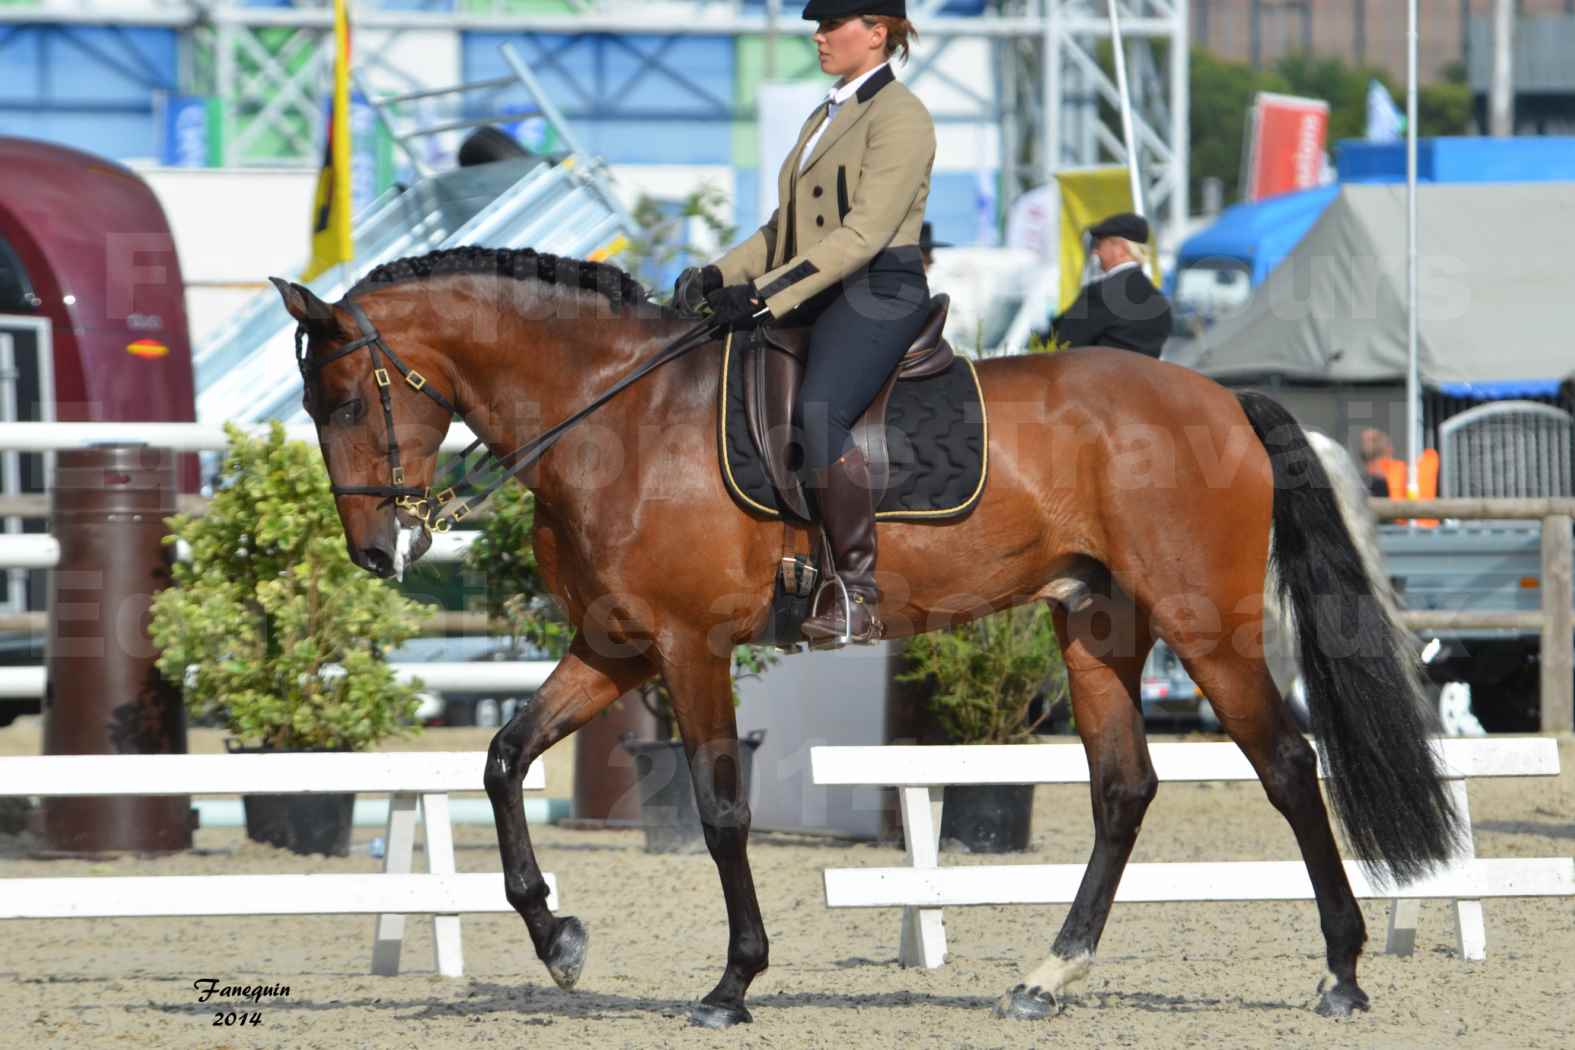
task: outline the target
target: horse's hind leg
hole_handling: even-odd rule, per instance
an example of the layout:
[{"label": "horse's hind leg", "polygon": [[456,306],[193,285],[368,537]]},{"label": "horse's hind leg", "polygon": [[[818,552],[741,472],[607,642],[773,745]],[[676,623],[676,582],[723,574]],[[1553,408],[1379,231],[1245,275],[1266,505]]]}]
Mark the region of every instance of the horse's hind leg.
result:
[{"label": "horse's hind leg", "polygon": [[1141,670],[1152,643],[1142,611],[1118,593],[1114,600],[1071,613],[1056,605],[1053,616],[1065,659],[1076,726],[1087,753],[1096,837],[1092,853],[1077,893],[1052,948],[1050,957],[999,999],[996,1015],[1021,1020],[1039,1019],[1059,1012],[1063,989],[1086,974],[1105,927],[1115,894],[1146,810],[1158,787],[1148,754],[1138,693]]},{"label": "horse's hind leg", "polygon": [[[1253,765],[1273,806],[1286,818],[1295,835],[1313,886],[1326,946],[1326,960],[1334,984],[1325,987],[1317,1011],[1324,1015],[1342,1016],[1368,1008],[1368,997],[1357,984],[1356,967],[1366,936],[1364,920],[1347,878],[1318,784],[1316,755],[1295,725],[1261,655],[1239,652],[1236,641],[1223,641],[1205,654],[1190,657],[1178,650],[1191,675],[1210,701],[1222,724]],[[1228,630],[1225,638],[1249,638],[1252,632]]]},{"label": "horse's hind leg", "polygon": [[768,943],[746,850],[751,815],[741,769],[732,691],[730,655],[715,656],[702,639],[674,650],[664,662],[664,671],[688,758],[705,840],[721,879],[729,925],[727,961],[723,976],[715,988],[691,1011],[691,1023],[719,1029],[753,1020],[743,1001],[751,981],[768,966]]},{"label": "horse's hind leg", "polygon": [[530,763],[555,743],[571,734],[614,700],[652,675],[649,665],[642,657],[609,658],[596,653],[580,635],[535,696],[495,735],[489,748],[484,783],[492,806],[499,842],[507,899],[524,920],[537,953],[560,988],[571,989],[578,980],[584,961],[588,937],[584,924],[572,917],[555,917],[547,907],[548,889],[531,845],[523,808],[522,781]]}]

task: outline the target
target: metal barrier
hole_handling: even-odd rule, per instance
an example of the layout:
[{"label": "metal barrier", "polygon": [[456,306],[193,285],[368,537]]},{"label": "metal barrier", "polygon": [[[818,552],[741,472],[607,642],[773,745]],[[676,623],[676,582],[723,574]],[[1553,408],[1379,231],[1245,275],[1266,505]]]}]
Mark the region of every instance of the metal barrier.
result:
[{"label": "metal barrier", "polygon": [[1575,497],[1571,461],[1575,431],[1575,422],[1566,410],[1526,400],[1487,403],[1448,418],[1439,427],[1441,462],[1440,493],[1443,497],[1511,498],[1536,496]]}]

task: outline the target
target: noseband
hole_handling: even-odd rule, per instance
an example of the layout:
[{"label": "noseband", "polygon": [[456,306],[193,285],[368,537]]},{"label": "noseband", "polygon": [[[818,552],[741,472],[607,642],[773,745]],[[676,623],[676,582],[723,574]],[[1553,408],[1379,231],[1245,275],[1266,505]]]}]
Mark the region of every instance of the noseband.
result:
[{"label": "noseband", "polygon": [[[296,331],[296,355],[303,382],[311,382],[324,367],[365,347],[369,351],[388,436],[389,485],[342,486],[329,481],[333,496],[374,496],[410,513],[432,532],[446,532],[469,515],[512,478],[526,471],[570,428],[642,376],[704,344],[720,326],[708,319],[692,327],[650,360],[614,384],[585,407],[507,455],[499,457],[488,450],[477,467],[470,464],[471,455],[485,444],[478,436],[425,490],[407,486],[394,425],[390,372],[380,361],[381,354],[414,390],[433,400],[453,417],[465,418],[459,409],[430,386],[426,377],[406,364],[392,351],[359,305],[347,298],[340,303],[354,318],[363,334],[320,361],[310,361],[306,349],[308,330],[303,324]],[[462,504],[449,510],[456,500],[469,495]]]}]

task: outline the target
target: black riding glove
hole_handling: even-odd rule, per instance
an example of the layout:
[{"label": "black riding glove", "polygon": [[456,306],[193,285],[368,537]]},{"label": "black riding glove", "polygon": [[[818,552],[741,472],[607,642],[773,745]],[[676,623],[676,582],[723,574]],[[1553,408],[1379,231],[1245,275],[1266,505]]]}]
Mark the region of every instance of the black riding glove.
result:
[{"label": "black riding glove", "polygon": [[732,328],[747,328],[759,325],[770,319],[770,314],[752,284],[746,283],[726,287],[705,296],[712,309],[714,319]]},{"label": "black riding glove", "polygon": [[699,318],[704,316],[707,296],[722,289],[724,282],[722,273],[716,265],[686,268],[675,281],[672,305],[677,311],[688,317]]}]

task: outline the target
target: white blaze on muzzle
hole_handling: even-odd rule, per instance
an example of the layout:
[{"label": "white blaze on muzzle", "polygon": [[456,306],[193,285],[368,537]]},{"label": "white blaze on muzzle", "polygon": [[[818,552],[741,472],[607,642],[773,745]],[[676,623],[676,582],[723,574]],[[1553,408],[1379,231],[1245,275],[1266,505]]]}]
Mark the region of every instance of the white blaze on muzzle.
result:
[{"label": "white blaze on muzzle", "polygon": [[421,531],[419,527],[400,525],[398,532],[394,561],[394,576],[399,582],[403,581],[404,570],[411,561],[409,555],[415,539]]}]

